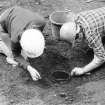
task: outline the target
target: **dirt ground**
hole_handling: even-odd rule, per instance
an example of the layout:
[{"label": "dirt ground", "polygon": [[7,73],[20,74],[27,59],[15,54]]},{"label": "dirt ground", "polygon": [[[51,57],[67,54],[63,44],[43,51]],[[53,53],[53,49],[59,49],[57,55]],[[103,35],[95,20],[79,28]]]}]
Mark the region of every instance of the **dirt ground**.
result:
[{"label": "dirt ground", "polygon": [[83,66],[89,62],[93,57],[93,56],[92,52],[90,52],[84,53],[83,51],[75,49],[71,49],[71,47],[68,43],[61,41],[55,41],[51,36],[51,26],[48,17],[50,13],[56,10],[60,10],[69,9],[77,13],[78,12],[95,8],[101,7],[105,5],[105,1],[103,0],[94,0],[90,3],[86,3],[86,0],[34,0],[0,0],[0,8],[4,7],[9,7],[13,5],[19,5],[32,10],[32,11],[39,12],[45,17],[48,23],[47,24],[45,28],[44,34],[46,39],[46,46],[47,48],[42,56],[36,59],[32,60],[30,58],[30,63],[36,68],[38,69],[42,77],[42,80],[36,82],[32,81],[32,80],[28,72],[19,67],[15,68],[12,67],[6,63],[4,55],[0,55],[0,105],[105,105],[105,74],[104,69],[105,71],[105,66],[103,65],[99,68],[91,73],[91,75],[86,75],[78,77],[73,77],[68,81],[59,83],[53,79],[51,73],[56,70],[64,70],[70,73],[70,72],[75,66],[79,66],[79,67]]}]

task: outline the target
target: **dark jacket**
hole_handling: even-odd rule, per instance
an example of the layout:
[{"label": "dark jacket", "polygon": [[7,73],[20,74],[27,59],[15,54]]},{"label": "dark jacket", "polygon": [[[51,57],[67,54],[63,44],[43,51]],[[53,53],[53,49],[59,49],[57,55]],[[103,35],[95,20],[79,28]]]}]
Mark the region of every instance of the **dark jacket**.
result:
[{"label": "dark jacket", "polygon": [[21,47],[19,41],[23,32],[27,29],[30,28],[35,28],[33,27],[34,25],[37,27],[34,27],[37,28],[42,31],[46,23],[44,18],[39,14],[31,11],[27,9],[17,6],[13,6],[15,7],[12,7],[6,10],[1,14],[0,21],[1,25],[4,30],[4,32],[8,33],[9,36],[11,40],[11,46],[13,53],[14,56],[19,56],[21,52]]}]

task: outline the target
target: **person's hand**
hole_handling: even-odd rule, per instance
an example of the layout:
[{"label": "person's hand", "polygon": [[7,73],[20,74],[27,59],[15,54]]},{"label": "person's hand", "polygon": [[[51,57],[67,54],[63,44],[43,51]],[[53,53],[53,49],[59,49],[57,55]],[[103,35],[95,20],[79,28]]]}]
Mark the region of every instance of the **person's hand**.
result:
[{"label": "person's hand", "polygon": [[28,64],[27,69],[29,72],[33,80],[36,81],[39,79],[41,79],[41,77],[37,70],[29,65]]},{"label": "person's hand", "polygon": [[71,72],[71,76],[75,75],[79,76],[77,75],[81,75],[85,74],[84,68],[75,67]]},{"label": "person's hand", "polygon": [[18,65],[18,61],[17,63],[13,58],[7,57],[6,58],[7,63],[11,64],[13,66],[17,66]]}]

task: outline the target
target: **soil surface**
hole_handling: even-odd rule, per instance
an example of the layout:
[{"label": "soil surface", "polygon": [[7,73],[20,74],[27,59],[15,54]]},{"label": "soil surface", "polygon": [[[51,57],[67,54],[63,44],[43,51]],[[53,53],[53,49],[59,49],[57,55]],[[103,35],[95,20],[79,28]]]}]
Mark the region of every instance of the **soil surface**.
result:
[{"label": "soil surface", "polygon": [[60,82],[55,81],[51,74],[52,74],[52,72],[57,70],[61,70],[65,71],[69,73],[75,66],[81,67],[85,65],[91,61],[93,57],[93,53],[91,51],[85,52],[83,50],[77,49],[73,49],[70,47],[72,46],[67,43],[63,41],[57,41],[52,38],[51,29],[51,25],[48,19],[49,15],[54,11],[58,10],[62,10],[69,9],[77,13],[81,11],[87,10],[104,6],[105,5],[105,1],[103,0],[94,0],[90,2],[87,3],[86,0],[0,0],[0,8],[1,10],[14,5],[19,5],[25,8],[27,8],[33,11],[41,13],[46,19],[47,23],[46,27],[45,28],[44,33],[46,40],[46,49],[43,55],[40,57],[36,59],[30,59],[30,62],[33,66],[34,67],[38,69],[43,79],[36,82],[32,80],[29,74],[26,70],[23,69],[18,67],[14,68],[6,63],[5,56],[1,54],[0,57],[0,105],[105,105],[105,66],[104,64],[99,68],[91,73],[91,75],[85,75],[77,77],[73,77],[69,79],[71,80]]}]

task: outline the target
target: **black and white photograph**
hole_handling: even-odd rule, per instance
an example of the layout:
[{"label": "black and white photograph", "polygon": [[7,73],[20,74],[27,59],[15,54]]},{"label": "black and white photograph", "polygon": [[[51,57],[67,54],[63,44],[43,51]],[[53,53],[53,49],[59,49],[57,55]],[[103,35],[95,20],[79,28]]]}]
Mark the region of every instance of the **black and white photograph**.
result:
[{"label": "black and white photograph", "polygon": [[0,0],[0,105],[105,105],[105,0]]}]

